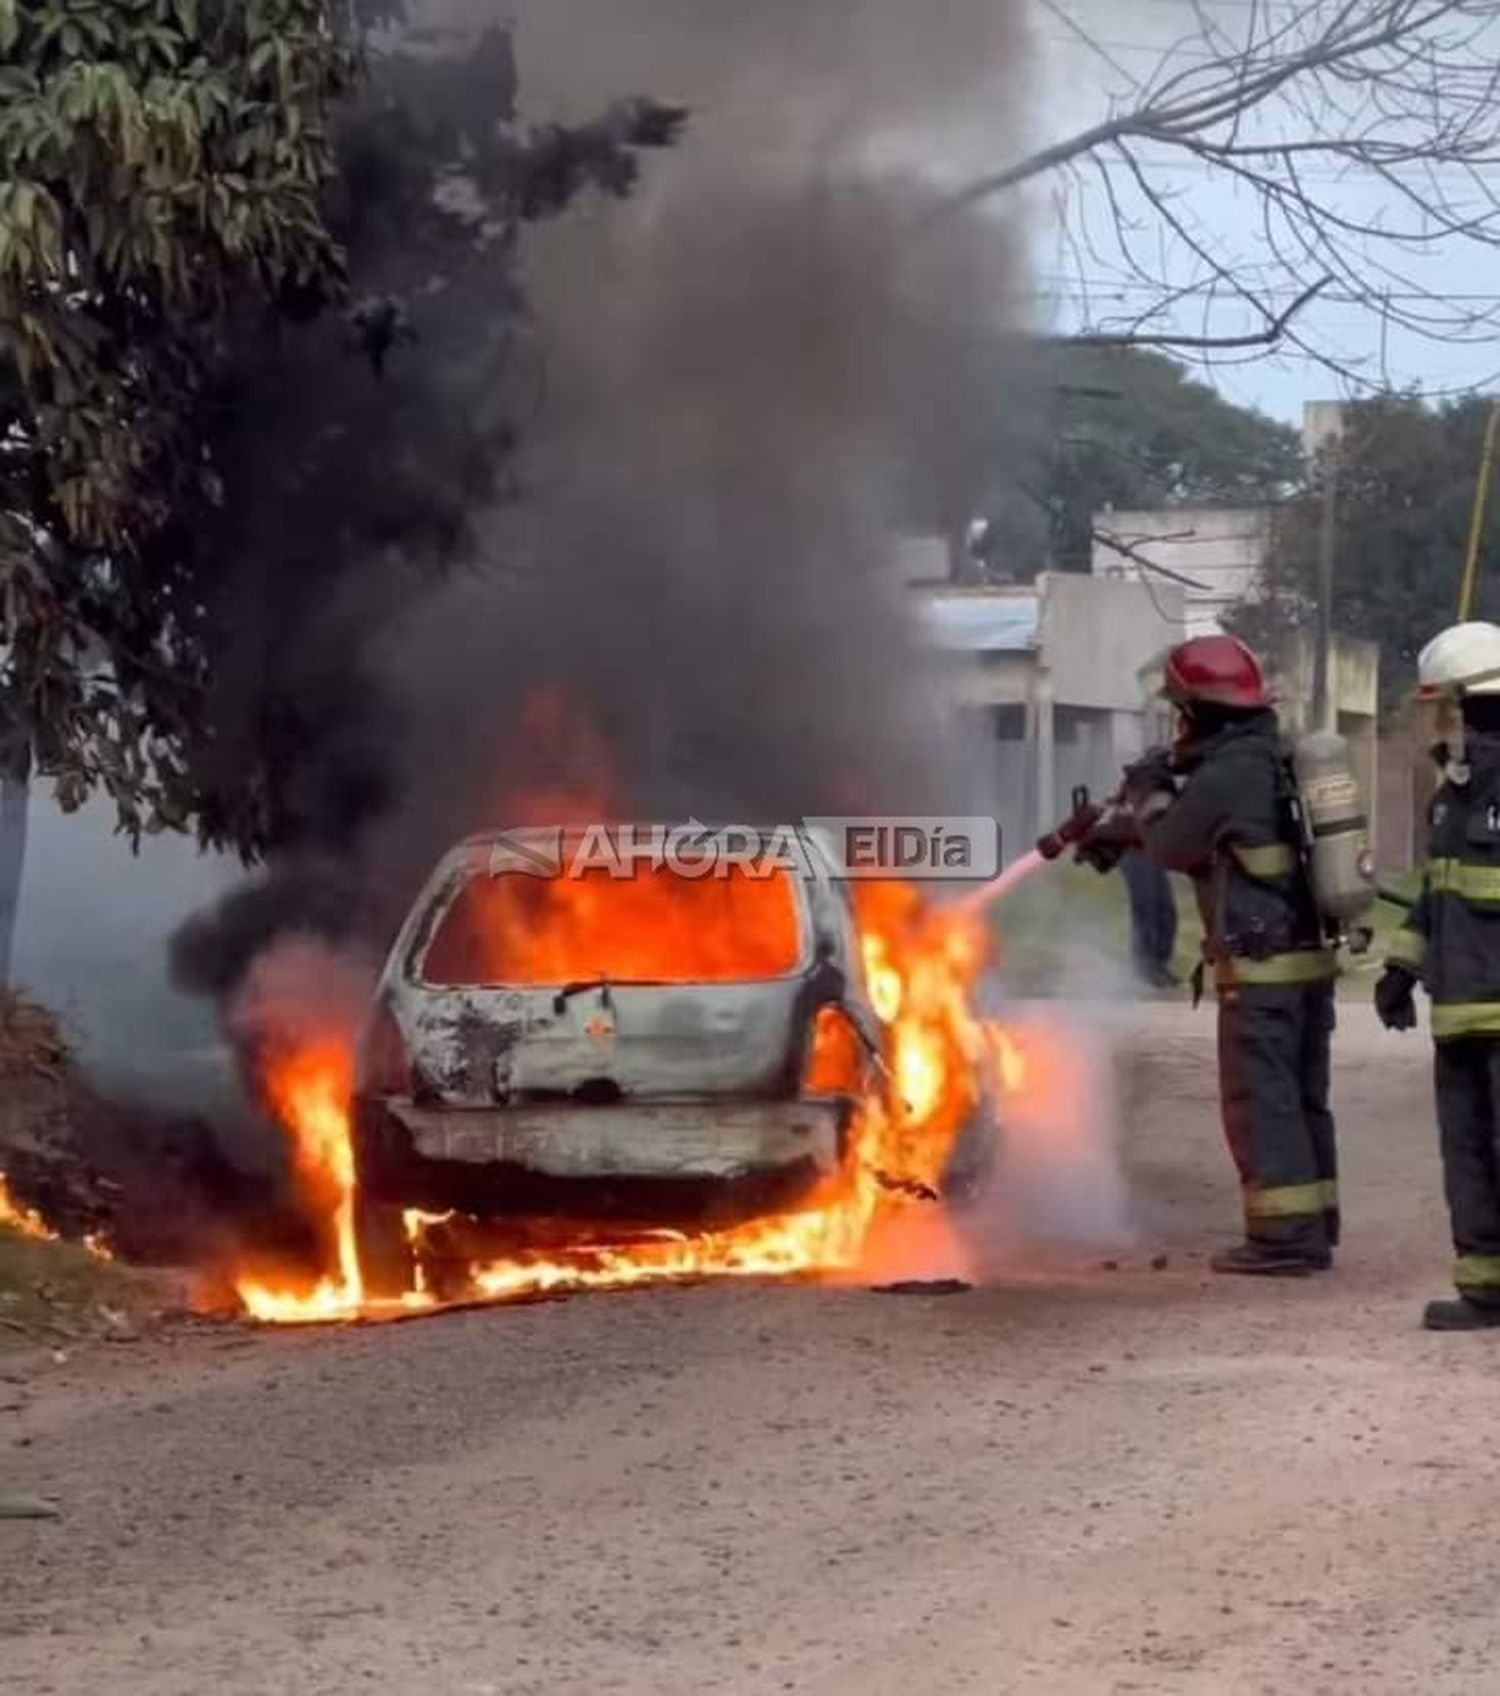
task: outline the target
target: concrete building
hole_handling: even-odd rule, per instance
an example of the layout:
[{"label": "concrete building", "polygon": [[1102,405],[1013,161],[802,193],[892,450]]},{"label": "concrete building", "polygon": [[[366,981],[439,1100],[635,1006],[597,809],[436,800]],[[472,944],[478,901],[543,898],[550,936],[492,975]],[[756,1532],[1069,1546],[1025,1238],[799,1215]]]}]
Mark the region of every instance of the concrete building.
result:
[{"label": "concrete building", "polygon": [[1164,734],[1164,716],[1146,700],[1140,673],[1184,632],[1182,594],[1176,588],[1071,574],[1047,574],[1026,588],[913,588],[919,614],[933,643],[952,657],[952,687],[977,789],[1002,825],[1009,858],[1067,811],[1072,788],[1082,784],[1101,794],[1117,786],[1121,767]]},{"label": "concrete building", "polygon": [[1182,580],[1186,629],[1191,636],[1220,630],[1223,616],[1257,589],[1269,553],[1274,509],[1270,507],[1182,506],[1152,510],[1103,512],[1096,516],[1091,568],[1094,576],[1124,582],[1169,581],[1148,568],[1152,564]]},{"label": "concrete building", "polygon": [[[1270,554],[1276,505],[1235,506],[1179,504],[1155,509],[1129,510],[1109,509],[1095,515],[1091,569],[1094,575],[1129,581],[1149,579],[1153,565],[1183,578],[1188,633],[1207,634],[1221,628],[1222,617],[1241,601],[1255,596]],[[1301,432],[1303,452],[1309,465],[1342,435],[1343,404],[1336,401],[1311,401],[1304,405]]]},{"label": "concrete building", "polygon": [[[1152,510],[1108,511],[1096,516],[1092,568],[1094,576],[1121,582],[1150,581],[1152,564],[1180,577],[1188,634],[1203,634],[1221,629],[1226,615],[1238,604],[1256,596],[1270,554],[1275,506],[1229,507],[1181,505]],[[1382,760],[1379,739],[1379,653],[1374,644],[1337,636],[1331,665],[1330,690],[1339,729],[1351,742],[1357,774],[1371,805],[1373,832],[1383,864],[1408,864],[1421,801],[1401,761]],[[1312,698],[1313,659],[1310,643],[1301,641],[1286,660],[1277,686],[1284,704],[1282,715],[1290,731],[1305,729],[1306,707]],[[1301,445],[1309,463],[1336,442],[1343,428],[1343,408],[1339,402],[1309,402],[1304,408]]]},{"label": "concrete building", "polygon": [[[911,590],[932,643],[952,657],[951,686],[978,794],[1001,822],[1009,858],[1067,812],[1075,785],[1105,795],[1117,786],[1123,765],[1171,735],[1170,711],[1151,698],[1149,672],[1165,650],[1188,633],[1186,593],[1177,586],[1079,574],[1047,574],[1030,587],[971,589],[919,586]],[[1350,741],[1357,778],[1370,796],[1377,780],[1379,659],[1375,645],[1340,637],[1329,672],[1339,729]],[[1306,728],[1312,669],[1312,646],[1302,642],[1272,681],[1282,701],[1282,724],[1292,735]]]}]

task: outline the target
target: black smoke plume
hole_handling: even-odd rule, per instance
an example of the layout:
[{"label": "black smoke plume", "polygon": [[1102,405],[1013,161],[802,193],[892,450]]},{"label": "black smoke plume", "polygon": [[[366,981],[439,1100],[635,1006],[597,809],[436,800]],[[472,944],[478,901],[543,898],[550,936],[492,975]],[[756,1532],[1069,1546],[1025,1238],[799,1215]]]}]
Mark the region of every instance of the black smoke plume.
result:
[{"label": "black smoke plume", "polygon": [[[962,804],[939,694],[891,573],[892,540],[903,529],[955,534],[974,513],[1028,414],[1017,312],[1020,238],[1003,222],[943,213],[944,183],[1016,142],[1023,48],[1016,0],[822,0],[695,0],[526,0],[510,5],[524,108],[534,121],[570,121],[623,88],[645,87],[693,113],[679,146],[649,163],[628,203],[587,199],[520,249],[527,313],[503,393],[487,399],[525,425],[504,488],[474,477],[465,569],[442,580],[412,577],[397,539],[370,557],[362,585],[295,610],[310,713],[284,785],[314,814],[335,797],[336,829],[310,833],[334,858],[281,860],[177,939],[178,980],[223,997],[276,934],[308,930],[337,942],[387,931],[436,856],[463,832],[537,814],[544,799],[635,816],[773,817]],[[438,333],[450,351],[511,306],[472,287],[447,299]],[[493,8],[456,0],[429,9],[432,25],[489,25]],[[391,372],[423,357],[421,294],[408,307],[417,343],[389,350]],[[480,404],[457,361],[452,404]],[[404,463],[388,422],[379,450]],[[339,687],[319,682],[320,642]]]}]

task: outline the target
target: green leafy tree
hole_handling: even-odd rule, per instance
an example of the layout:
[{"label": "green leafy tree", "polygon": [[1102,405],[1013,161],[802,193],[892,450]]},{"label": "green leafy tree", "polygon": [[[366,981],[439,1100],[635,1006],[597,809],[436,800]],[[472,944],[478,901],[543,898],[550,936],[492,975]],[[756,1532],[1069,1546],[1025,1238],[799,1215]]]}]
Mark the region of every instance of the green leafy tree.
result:
[{"label": "green leafy tree", "polygon": [[331,166],[326,113],[353,86],[353,48],[331,32],[320,0],[241,5],[184,0],[0,0],[0,628],[4,657],[0,696],[12,773],[35,760],[56,777],[69,804],[103,781],[133,820],[141,795],[165,788],[175,756],[153,738],[153,715],[136,683],[152,671],[192,673],[180,573],[143,570],[142,543],[176,514],[190,512],[213,491],[213,467],[196,449],[196,402],[216,351],[216,332],[243,303],[274,314],[286,301],[329,302],[343,289],[342,257],[319,207]]},{"label": "green leafy tree", "polygon": [[1123,510],[1198,504],[1246,505],[1278,500],[1297,487],[1303,474],[1298,432],[1255,411],[1235,405],[1167,356],[1152,351],[1078,346],[1056,348],[1032,381],[1048,398],[1048,428],[1033,434],[1029,450],[995,504],[995,516],[981,549],[987,566],[994,573],[1015,576],[1046,566],[1063,570],[1089,570],[1098,515],[1112,507]]},{"label": "green leafy tree", "polygon": [[[1427,640],[1454,617],[1486,424],[1493,402],[1476,395],[1434,406],[1411,394],[1388,394],[1348,405],[1337,467],[1334,628],[1376,642],[1381,650],[1383,698],[1388,708],[1400,700],[1412,686],[1416,656]],[[1325,458],[1314,470],[1306,488],[1278,512],[1263,599],[1243,609],[1236,623],[1249,638],[1271,648],[1288,631],[1311,628],[1315,614]],[[1492,504],[1482,540],[1481,573],[1474,617],[1500,615],[1500,517]]]},{"label": "green leafy tree", "polygon": [[389,560],[419,575],[464,558],[476,509],[500,495],[517,428],[505,386],[525,317],[514,264],[520,232],[589,189],[621,197],[635,185],[640,151],[673,142],[684,114],[643,99],[625,100],[590,124],[529,130],[519,124],[510,37],[497,30],[443,53],[391,34],[399,6],[331,0],[0,0],[0,704],[12,770],[45,773],[69,807],[102,788],[128,832],[194,827],[204,842],[254,856],[277,844],[336,836],[366,803],[358,760],[341,759],[342,793],[322,785],[318,749],[360,733],[351,632],[314,619],[315,610],[401,592]]}]

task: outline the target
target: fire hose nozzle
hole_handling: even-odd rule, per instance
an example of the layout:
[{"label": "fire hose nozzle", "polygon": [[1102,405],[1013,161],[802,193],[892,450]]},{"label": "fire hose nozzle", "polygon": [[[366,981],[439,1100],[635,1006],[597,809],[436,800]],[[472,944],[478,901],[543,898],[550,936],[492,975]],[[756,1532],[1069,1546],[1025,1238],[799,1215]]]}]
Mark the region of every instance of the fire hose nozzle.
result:
[{"label": "fire hose nozzle", "polygon": [[1087,788],[1080,787],[1073,792],[1073,811],[1063,822],[1037,840],[1035,849],[1044,861],[1052,862],[1060,858],[1070,849],[1082,843],[1101,821],[1106,810],[1104,806],[1092,801]]}]

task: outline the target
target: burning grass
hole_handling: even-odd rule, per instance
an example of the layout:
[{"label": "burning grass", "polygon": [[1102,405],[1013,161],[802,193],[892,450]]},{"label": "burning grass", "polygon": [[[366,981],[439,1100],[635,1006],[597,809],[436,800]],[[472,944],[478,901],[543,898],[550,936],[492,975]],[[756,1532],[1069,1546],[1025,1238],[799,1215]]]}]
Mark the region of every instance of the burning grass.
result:
[{"label": "burning grass", "polygon": [[164,1309],[179,1304],[179,1293],[159,1276],[114,1264],[97,1240],[73,1243],[61,1241],[35,1210],[17,1201],[0,1175],[0,1350],[51,1344],[91,1336],[130,1337]]},{"label": "burning grass", "polygon": [[57,1241],[57,1234],[48,1226],[40,1213],[14,1195],[6,1175],[0,1171],[0,1227],[15,1236],[41,1241]]},{"label": "burning grass", "polygon": [[97,1223],[99,1194],[80,1147],[81,1134],[97,1110],[97,1101],[77,1070],[68,1041],[58,1020],[49,1010],[16,991],[0,990],[0,1226],[41,1240],[63,1235],[80,1237]]}]

